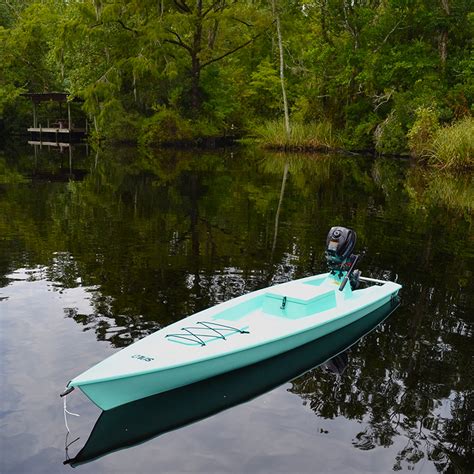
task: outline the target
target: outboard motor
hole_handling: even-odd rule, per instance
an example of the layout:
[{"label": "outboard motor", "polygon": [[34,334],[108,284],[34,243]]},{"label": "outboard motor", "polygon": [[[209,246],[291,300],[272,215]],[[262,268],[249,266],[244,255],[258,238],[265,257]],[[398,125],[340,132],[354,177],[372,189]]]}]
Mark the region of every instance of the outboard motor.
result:
[{"label": "outboard motor", "polygon": [[340,289],[342,291],[346,284],[348,279],[350,279],[352,288],[357,288],[359,272],[354,270],[356,264],[360,256],[352,254],[357,240],[356,231],[347,228],[337,226],[331,228],[328,234],[326,242],[326,249],[325,254],[330,273],[335,276],[337,273],[340,279],[347,271],[344,279],[341,284]]}]

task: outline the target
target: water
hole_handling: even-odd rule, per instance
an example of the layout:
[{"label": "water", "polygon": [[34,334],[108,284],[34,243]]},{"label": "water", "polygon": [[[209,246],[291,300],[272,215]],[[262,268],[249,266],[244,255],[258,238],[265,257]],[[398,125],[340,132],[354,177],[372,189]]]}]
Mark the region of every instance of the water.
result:
[{"label": "water", "polygon": [[[67,417],[71,432],[67,439],[59,393],[71,378],[114,351],[182,317],[222,301],[271,284],[325,271],[323,252],[327,229],[337,224],[353,227],[359,235],[358,249],[367,249],[359,268],[368,276],[398,278],[403,286],[401,307],[344,354],[342,371],[333,370],[340,360],[313,369],[289,382],[295,374],[270,370],[267,366],[253,369],[254,382],[250,371],[230,380],[211,382],[169,398],[158,398],[154,412],[162,430],[151,421],[148,429],[160,435],[131,448],[119,450],[77,467],[84,472],[346,472],[386,472],[394,470],[469,472],[473,459],[473,354],[474,182],[472,174],[455,175],[416,169],[409,162],[365,157],[275,155],[247,148],[208,153],[160,152],[144,155],[133,149],[109,150],[96,154],[77,148],[60,152],[27,148],[0,152],[0,472],[66,472],[72,468],[62,463],[84,446],[101,411],[76,390],[69,399],[69,409],[82,417]],[[108,422],[99,439],[112,442],[121,428]],[[240,405],[232,406],[210,400],[219,389]],[[163,426],[190,420],[215,413],[199,421],[168,432]],[[166,407],[168,418],[159,416],[159,407]],[[190,402],[200,410],[188,413]],[[278,374],[271,388],[270,373]]]}]

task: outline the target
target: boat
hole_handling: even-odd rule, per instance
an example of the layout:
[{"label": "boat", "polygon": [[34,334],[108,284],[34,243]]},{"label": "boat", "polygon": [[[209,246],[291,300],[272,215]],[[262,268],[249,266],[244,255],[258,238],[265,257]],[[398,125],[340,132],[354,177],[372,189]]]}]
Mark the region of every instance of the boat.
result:
[{"label": "boat", "polygon": [[71,380],[61,396],[67,396],[76,386],[102,410],[109,410],[126,403],[187,385],[273,357],[313,341],[352,323],[397,298],[401,285],[395,282],[363,277],[355,267],[360,256],[351,254],[356,242],[356,232],[343,227],[333,227],[329,232],[326,243],[326,258],[330,272],[276,285],[249,293],[199,312],[161,329],[114,354]]},{"label": "boat", "polygon": [[71,448],[67,448],[65,464],[75,467],[119,450],[138,445],[163,434],[204,419],[243,403],[271,390],[322,364],[337,375],[341,375],[350,361],[347,351],[380,325],[398,306],[398,300],[392,300],[383,306],[355,322],[305,345],[263,361],[212,378],[139,400],[102,412],[96,421],[86,442],[72,457],[68,454]]}]

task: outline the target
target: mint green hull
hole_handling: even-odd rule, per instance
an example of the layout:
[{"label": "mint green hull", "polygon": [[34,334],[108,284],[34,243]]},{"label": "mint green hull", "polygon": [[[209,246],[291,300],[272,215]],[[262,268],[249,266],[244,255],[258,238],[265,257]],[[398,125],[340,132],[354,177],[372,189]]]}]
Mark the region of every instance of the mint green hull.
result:
[{"label": "mint green hull", "polygon": [[[343,294],[336,293],[338,287],[329,286],[323,291],[324,278],[312,277],[298,281],[298,292],[290,283],[252,293],[207,310],[161,330],[117,353],[71,381],[70,385],[78,387],[101,409],[107,410],[126,403],[180,387],[261,361],[301,346],[354,322],[389,302],[398,292],[400,285],[390,282],[377,287],[377,291],[357,290],[353,292],[346,287]],[[194,325],[197,317],[201,320],[205,317],[214,324],[229,324],[245,330],[241,333],[229,332],[227,337],[208,338],[203,346],[173,331],[182,331],[183,325],[193,318]],[[285,303],[274,304],[280,293],[285,296]],[[310,307],[312,311],[308,315],[305,307]],[[367,291],[357,296],[357,291]]]}]

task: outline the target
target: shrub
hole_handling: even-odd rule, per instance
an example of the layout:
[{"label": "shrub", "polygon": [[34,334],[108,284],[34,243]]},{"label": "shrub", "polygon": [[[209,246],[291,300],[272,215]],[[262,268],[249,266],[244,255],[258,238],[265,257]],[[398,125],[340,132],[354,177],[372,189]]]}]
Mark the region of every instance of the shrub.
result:
[{"label": "shrub", "polygon": [[140,144],[148,146],[156,146],[174,143],[187,142],[193,139],[193,135],[191,125],[188,120],[183,118],[174,110],[162,107],[151,117],[145,120],[142,129],[140,137]]},{"label": "shrub", "polygon": [[108,142],[117,144],[122,143],[137,143],[139,132],[142,120],[138,113],[126,113],[124,110],[123,115],[116,117],[103,128],[102,132]]},{"label": "shrub", "polygon": [[417,109],[415,122],[407,134],[409,148],[412,156],[422,158],[429,156],[432,140],[434,135],[439,128],[439,120],[438,113],[431,107],[426,107],[422,106]]},{"label": "shrub", "polygon": [[362,150],[373,149],[373,143],[374,131],[377,125],[377,117],[374,115],[370,115],[369,117],[353,126],[346,126],[344,133],[344,144],[347,149],[352,150]]},{"label": "shrub", "polygon": [[378,125],[375,130],[374,135],[375,148],[378,153],[387,154],[398,154],[403,153],[406,149],[406,136],[401,122],[396,112],[392,111],[383,122]]},{"label": "shrub", "polygon": [[211,121],[204,118],[194,120],[193,125],[193,131],[192,133],[195,138],[200,138],[205,139],[211,137],[218,137],[223,133],[217,125]]}]

